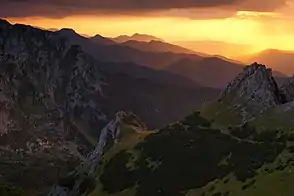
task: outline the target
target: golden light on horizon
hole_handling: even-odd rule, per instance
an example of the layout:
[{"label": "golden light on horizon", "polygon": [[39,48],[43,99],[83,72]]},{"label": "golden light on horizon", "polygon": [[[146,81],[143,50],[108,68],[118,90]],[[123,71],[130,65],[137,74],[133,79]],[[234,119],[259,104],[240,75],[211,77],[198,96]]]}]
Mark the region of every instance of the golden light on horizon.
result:
[{"label": "golden light on horizon", "polygon": [[[218,41],[236,44],[244,44],[252,46],[248,53],[261,51],[262,49],[272,48],[284,50],[294,50],[294,46],[291,44],[294,39],[294,37],[288,29],[289,23],[286,21],[279,21],[271,20],[272,17],[276,17],[277,13],[268,13],[250,12],[238,11],[236,15],[228,18],[220,19],[199,20],[180,17],[149,17],[143,16],[139,17],[121,16],[102,16],[98,17],[92,16],[72,16],[58,19],[37,17],[31,18],[6,18],[13,23],[23,23],[47,29],[54,28],[60,29],[63,28],[73,28],[77,33],[84,34],[91,36],[97,34],[107,37],[113,37],[121,35],[130,35],[136,33],[141,33],[153,35],[164,39],[169,42],[186,41],[209,40]],[[227,56],[236,56],[239,54],[227,54]]]}]

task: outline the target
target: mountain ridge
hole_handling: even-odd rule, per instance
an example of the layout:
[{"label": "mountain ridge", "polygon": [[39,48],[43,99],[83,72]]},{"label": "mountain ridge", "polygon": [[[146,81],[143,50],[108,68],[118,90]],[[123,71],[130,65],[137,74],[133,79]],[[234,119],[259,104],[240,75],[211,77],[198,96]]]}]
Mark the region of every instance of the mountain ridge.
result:
[{"label": "mountain ridge", "polygon": [[145,42],[133,40],[130,40],[128,41],[120,43],[123,45],[129,46],[136,49],[143,51],[150,52],[168,52],[177,53],[182,54],[180,53],[189,54],[199,54],[196,52],[191,50],[175,45],[160,41],[154,40],[149,41],[151,42]]},{"label": "mountain ridge", "polygon": [[136,33],[130,36],[126,35],[122,35],[114,38],[109,38],[118,43],[122,43],[124,42],[133,40],[138,41],[145,42],[156,41],[165,42],[164,40],[151,35],[149,35]]}]

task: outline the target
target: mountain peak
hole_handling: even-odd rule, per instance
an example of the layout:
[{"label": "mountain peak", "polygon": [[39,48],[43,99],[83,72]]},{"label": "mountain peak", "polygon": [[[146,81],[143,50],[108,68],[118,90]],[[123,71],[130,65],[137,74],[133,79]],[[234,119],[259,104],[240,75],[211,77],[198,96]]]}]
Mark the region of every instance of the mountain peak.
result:
[{"label": "mountain peak", "polygon": [[163,42],[165,41],[161,39],[151,35],[143,34],[136,33],[130,37],[138,41],[142,41],[146,42],[157,41]]},{"label": "mountain peak", "polygon": [[97,44],[104,45],[109,45],[116,44],[116,42],[115,42],[110,39],[104,37],[98,34],[97,34],[89,39],[91,39],[91,40]]},{"label": "mountain peak", "polygon": [[265,67],[265,65],[255,63],[250,66],[246,66],[242,72],[229,84],[220,97],[219,102],[226,103],[229,105],[231,110],[239,110],[242,117],[243,122],[248,120],[262,113],[269,108],[283,103],[284,100],[272,75],[272,70]]},{"label": "mountain peak", "polygon": [[60,30],[55,32],[56,34],[60,36],[65,37],[71,40],[72,39],[85,38],[83,37],[77,33],[74,29],[68,28],[63,28],[61,29]]},{"label": "mountain peak", "polygon": [[105,38],[99,34],[97,34],[92,37],[93,38]]},{"label": "mountain peak", "polygon": [[75,30],[70,28],[63,28],[59,30],[59,32],[71,34],[77,34]]},{"label": "mountain peak", "polygon": [[114,38],[112,38],[112,40],[118,43],[122,43],[133,40],[136,41],[145,42],[158,41],[163,42],[165,41],[161,39],[154,36],[145,34],[136,33],[130,36],[126,35],[122,35]]},{"label": "mountain peak", "polygon": [[267,69],[265,65],[260,64],[256,63],[253,63],[253,64],[249,66],[245,66],[242,72],[230,83],[224,92],[224,94],[230,93],[230,92],[234,90],[240,86],[244,85],[242,84],[247,84],[248,80],[254,80],[260,77],[261,77],[268,80],[265,81],[273,82],[271,81],[272,75],[272,71],[271,69]]}]

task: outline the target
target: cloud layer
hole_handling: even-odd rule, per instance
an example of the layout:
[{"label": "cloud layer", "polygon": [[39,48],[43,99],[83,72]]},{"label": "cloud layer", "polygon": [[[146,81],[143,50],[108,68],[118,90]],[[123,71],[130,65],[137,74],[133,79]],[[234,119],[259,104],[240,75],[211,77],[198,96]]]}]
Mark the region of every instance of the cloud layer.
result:
[{"label": "cloud layer", "polygon": [[32,16],[53,17],[63,17],[80,14],[99,15],[143,15],[158,12],[179,9],[186,10],[184,9],[196,10],[200,8],[203,9],[217,9],[229,11],[237,11],[242,10],[246,11],[267,12],[275,10],[286,5],[286,0],[41,0],[2,0],[0,8],[0,17],[28,17]]}]

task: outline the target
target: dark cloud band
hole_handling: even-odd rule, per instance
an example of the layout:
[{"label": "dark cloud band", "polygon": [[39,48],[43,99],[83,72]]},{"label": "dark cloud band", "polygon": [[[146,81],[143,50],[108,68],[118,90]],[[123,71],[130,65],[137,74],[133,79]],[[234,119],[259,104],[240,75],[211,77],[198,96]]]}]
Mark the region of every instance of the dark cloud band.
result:
[{"label": "dark cloud band", "polygon": [[286,4],[286,0],[1,0],[0,5],[0,17],[17,17],[34,16],[57,17],[63,17],[78,14],[86,14],[97,15],[114,14],[118,15],[123,14],[144,14],[152,12],[163,11],[174,9],[208,8],[219,8],[234,11],[242,10],[251,11],[272,11]]}]

